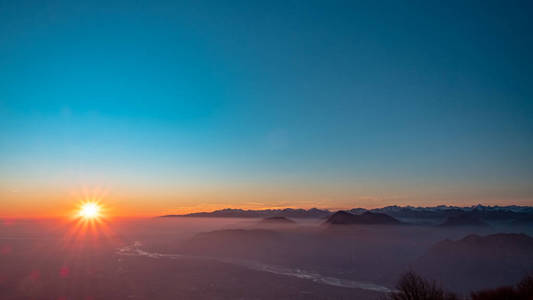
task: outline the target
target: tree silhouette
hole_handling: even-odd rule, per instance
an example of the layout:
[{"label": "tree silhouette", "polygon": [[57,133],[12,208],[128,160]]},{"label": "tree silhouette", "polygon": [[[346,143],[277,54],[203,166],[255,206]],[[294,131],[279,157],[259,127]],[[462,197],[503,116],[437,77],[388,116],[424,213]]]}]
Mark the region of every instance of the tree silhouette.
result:
[{"label": "tree silhouette", "polygon": [[454,300],[458,299],[456,295],[445,291],[441,288],[437,286],[435,282],[426,280],[417,274],[411,271],[409,271],[402,275],[396,287],[397,291],[390,294],[390,298],[393,300]]},{"label": "tree silhouette", "polygon": [[[455,294],[448,292],[436,285],[435,281],[430,281],[425,279],[414,272],[410,271],[403,274],[400,278],[396,286],[396,290],[389,295],[389,299],[394,300],[456,300],[460,299]],[[471,300],[533,300],[533,276],[529,275],[523,278],[516,286],[506,286],[473,292],[469,295]]]}]

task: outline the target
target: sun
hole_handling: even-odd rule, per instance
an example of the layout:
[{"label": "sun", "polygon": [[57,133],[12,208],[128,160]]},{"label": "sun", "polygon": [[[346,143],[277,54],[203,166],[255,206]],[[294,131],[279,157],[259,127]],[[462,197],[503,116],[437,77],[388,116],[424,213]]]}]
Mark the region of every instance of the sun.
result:
[{"label": "sun", "polygon": [[94,202],[87,202],[82,205],[79,211],[79,216],[85,219],[95,219],[99,217],[100,217],[101,212],[101,208],[99,204]]}]

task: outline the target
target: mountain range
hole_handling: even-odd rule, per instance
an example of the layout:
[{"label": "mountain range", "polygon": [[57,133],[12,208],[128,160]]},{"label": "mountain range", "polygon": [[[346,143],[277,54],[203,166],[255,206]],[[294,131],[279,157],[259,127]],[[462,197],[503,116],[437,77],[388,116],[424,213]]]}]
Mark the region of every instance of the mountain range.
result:
[{"label": "mountain range", "polygon": [[[436,225],[441,224],[446,226],[456,224],[460,225],[464,223],[471,225],[475,224],[480,225],[486,222],[498,222],[511,225],[525,225],[532,224],[533,216],[533,207],[527,206],[487,206],[479,205],[467,207],[449,206],[442,205],[431,207],[394,206],[372,209],[356,208],[345,211],[353,215],[362,215],[366,213],[381,214],[394,218],[405,223],[431,223]],[[268,218],[273,217],[296,218],[305,218],[326,219],[332,216],[335,212],[325,209],[312,208],[310,209],[296,209],[292,208],[280,209],[248,210],[227,208],[210,212],[202,212],[178,215],[166,215],[161,217],[209,217],[232,218]]]},{"label": "mountain range", "polygon": [[295,209],[291,208],[281,209],[248,210],[225,208],[227,209],[217,210],[210,212],[202,212],[178,215],[166,215],[161,217],[208,217],[241,218],[265,218],[274,217],[297,218],[326,218],[332,214],[332,211],[314,208],[308,209]]}]

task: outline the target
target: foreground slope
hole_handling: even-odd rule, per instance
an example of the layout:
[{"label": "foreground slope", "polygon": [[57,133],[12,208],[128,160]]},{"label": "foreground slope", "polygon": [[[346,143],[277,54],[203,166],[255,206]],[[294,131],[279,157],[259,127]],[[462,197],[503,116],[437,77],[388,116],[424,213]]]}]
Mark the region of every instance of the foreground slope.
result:
[{"label": "foreground slope", "polygon": [[439,281],[446,287],[456,291],[469,291],[513,284],[518,281],[525,275],[533,272],[533,238],[524,234],[495,234],[486,236],[470,235],[457,241],[445,240],[433,245],[415,264],[415,269],[425,276]]}]

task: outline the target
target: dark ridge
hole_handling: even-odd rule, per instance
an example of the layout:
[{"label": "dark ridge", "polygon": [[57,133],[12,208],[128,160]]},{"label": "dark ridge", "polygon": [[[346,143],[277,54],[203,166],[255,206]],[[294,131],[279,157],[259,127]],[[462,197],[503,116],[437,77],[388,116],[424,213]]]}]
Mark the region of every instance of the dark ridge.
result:
[{"label": "dark ridge", "polygon": [[[407,219],[411,218],[416,219],[439,219],[444,220],[448,217],[455,216],[465,213],[469,213],[476,216],[482,220],[493,221],[506,221],[529,217],[533,216],[533,207],[527,206],[487,206],[479,205],[467,207],[447,206],[444,205],[429,207],[395,206],[397,205],[373,209],[368,211],[386,214],[398,219],[406,218]],[[357,208],[350,211],[351,212],[357,214],[366,209]]]},{"label": "dark ridge", "polygon": [[252,258],[256,255],[263,257],[269,257],[276,246],[281,242],[282,236],[279,232],[263,229],[229,229],[225,230],[219,230],[197,234],[185,243],[180,246],[179,253],[198,255],[199,254],[209,256],[225,257]]},{"label": "dark ridge", "polygon": [[510,224],[510,225],[517,226],[532,226],[533,224],[533,215],[526,215],[513,220]]},{"label": "dark ridge", "polygon": [[441,224],[438,226],[445,227],[454,227],[465,226],[484,227],[489,226],[487,223],[482,220],[477,216],[471,213],[464,213],[454,216],[450,216]]},{"label": "dark ridge", "polygon": [[271,217],[265,218],[260,221],[260,223],[267,224],[295,224],[296,222],[292,220],[285,217],[275,216],[277,217]]},{"label": "dark ridge", "polygon": [[349,213],[345,211],[338,211],[327,219],[326,223],[333,225],[357,225],[355,224],[364,225],[398,225],[403,223],[394,218],[385,214],[369,212],[364,212],[360,215],[356,215]]}]

